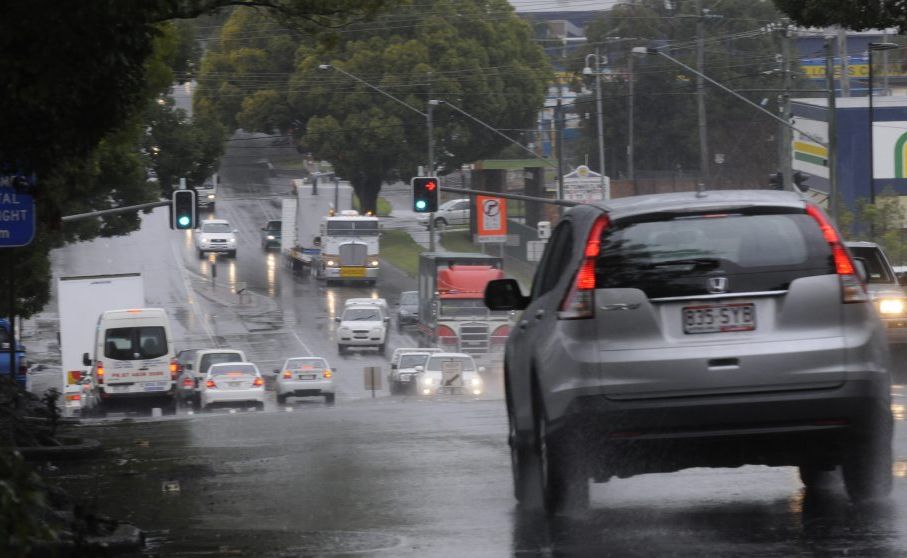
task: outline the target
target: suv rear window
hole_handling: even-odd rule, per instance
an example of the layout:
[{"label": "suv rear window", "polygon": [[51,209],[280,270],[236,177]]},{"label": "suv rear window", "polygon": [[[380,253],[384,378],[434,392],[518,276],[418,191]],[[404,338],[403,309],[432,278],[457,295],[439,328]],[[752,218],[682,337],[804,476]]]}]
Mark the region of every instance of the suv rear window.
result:
[{"label": "suv rear window", "polygon": [[711,294],[709,277],[724,276],[727,280],[724,292],[753,292],[785,290],[793,280],[802,277],[835,273],[831,249],[814,219],[805,213],[670,215],[627,223],[619,223],[605,230],[602,236],[601,254],[596,265],[596,288],[640,288],[650,298],[693,296]]},{"label": "suv rear window", "polygon": [[107,329],[105,335],[104,354],[106,358],[117,360],[140,360],[157,358],[168,354],[168,347],[164,328],[159,326],[151,327],[132,327]]},{"label": "suv rear window", "polygon": [[244,359],[238,353],[228,352],[222,353],[209,353],[202,356],[199,367],[198,374],[205,374],[213,364],[236,362],[240,362]]}]

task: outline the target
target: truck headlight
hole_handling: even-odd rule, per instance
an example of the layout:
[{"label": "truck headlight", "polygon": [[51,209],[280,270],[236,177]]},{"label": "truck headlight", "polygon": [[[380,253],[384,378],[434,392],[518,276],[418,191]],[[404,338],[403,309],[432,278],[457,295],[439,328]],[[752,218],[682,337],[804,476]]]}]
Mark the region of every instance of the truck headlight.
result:
[{"label": "truck headlight", "polygon": [[326,261],[325,264],[327,267],[335,267],[337,266],[337,262],[334,260],[329,259],[329,260]]},{"label": "truck headlight", "polygon": [[376,259],[372,260],[371,259],[368,263],[369,267],[378,267],[379,265],[379,261]]},{"label": "truck headlight", "polygon": [[207,199],[211,200],[215,199],[215,195],[213,194],[208,194],[207,197]]},{"label": "truck headlight", "polygon": [[895,315],[903,314],[907,306],[904,299],[896,298],[884,298],[879,301],[879,310],[880,314]]},{"label": "truck headlight", "polygon": [[266,236],[267,240],[275,240],[275,236],[273,235],[268,235]]}]

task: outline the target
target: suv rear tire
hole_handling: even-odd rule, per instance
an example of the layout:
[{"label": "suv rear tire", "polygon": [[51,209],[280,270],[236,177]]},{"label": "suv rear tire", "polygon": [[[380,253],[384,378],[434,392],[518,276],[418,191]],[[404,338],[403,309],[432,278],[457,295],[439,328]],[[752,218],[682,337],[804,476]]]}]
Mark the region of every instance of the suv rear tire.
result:
[{"label": "suv rear tire", "polygon": [[542,483],[541,488],[545,511],[549,514],[571,511],[581,511],[587,509],[589,504],[589,480],[584,468],[578,448],[562,437],[551,436],[547,432],[547,421],[541,413],[537,420],[537,449]]},{"label": "suv rear tire", "polygon": [[843,477],[848,494],[854,502],[883,498],[890,494],[892,487],[892,431],[893,427],[891,413],[883,412],[881,417],[876,417],[863,433],[862,439],[854,439],[849,443],[842,467]]}]

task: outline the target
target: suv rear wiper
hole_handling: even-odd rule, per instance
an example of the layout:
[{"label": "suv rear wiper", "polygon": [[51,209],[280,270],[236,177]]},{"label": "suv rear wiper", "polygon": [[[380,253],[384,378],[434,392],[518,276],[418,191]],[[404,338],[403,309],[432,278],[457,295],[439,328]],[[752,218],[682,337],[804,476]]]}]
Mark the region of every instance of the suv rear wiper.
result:
[{"label": "suv rear wiper", "polygon": [[690,258],[688,259],[680,259],[654,263],[650,264],[650,267],[654,268],[671,266],[690,265],[697,267],[717,268],[720,264],[720,259],[714,258]]}]

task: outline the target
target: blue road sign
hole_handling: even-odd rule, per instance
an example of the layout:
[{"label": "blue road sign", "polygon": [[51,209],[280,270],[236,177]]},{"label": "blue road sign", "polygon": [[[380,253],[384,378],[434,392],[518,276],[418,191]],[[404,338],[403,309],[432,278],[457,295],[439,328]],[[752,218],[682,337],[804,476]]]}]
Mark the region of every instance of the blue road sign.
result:
[{"label": "blue road sign", "polygon": [[23,194],[12,188],[2,187],[0,191],[0,247],[18,247],[30,244],[34,238],[36,224],[34,199],[31,195]]}]

